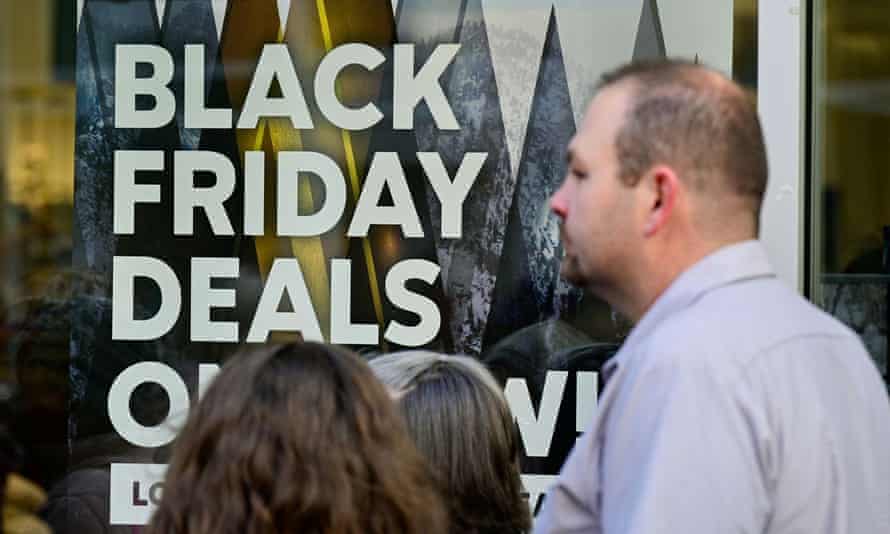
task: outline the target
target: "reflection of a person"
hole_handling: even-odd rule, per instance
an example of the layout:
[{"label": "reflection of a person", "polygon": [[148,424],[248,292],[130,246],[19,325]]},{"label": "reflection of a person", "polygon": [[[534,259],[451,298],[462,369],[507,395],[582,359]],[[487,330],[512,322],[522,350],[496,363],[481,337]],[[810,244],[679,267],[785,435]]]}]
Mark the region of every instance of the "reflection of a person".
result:
[{"label": "reflection of a person", "polygon": [[4,325],[10,336],[8,346],[11,351],[11,360],[15,375],[15,385],[13,389],[11,430],[16,440],[20,442],[25,453],[22,459],[22,475],[47,488],[64,474],[67,452],[69,332],[68,321],[70,310],[67,303],[46,298],[29,298],[19,302],[6,312]]},{"label": "reflection of a person", "polygon": [[862,247],[860,251],[843,269],[843,274],[878,274],[884,272],[885,245],[869,240],[868,244]]},{"label": "reflection of a person", "polygon": [[[561,406],[566,407],[561,413],[571,414],[576,407],[576,380],[578,371],[598,372],[605,361],[615,353],[618,345],[611,343],[596,343],[585,334],[561,320],[550,320],[540,322],[517,331],[503,339],[481,355],[481,360],[503,386],[511,377],[525,380],[533,406],[540,407],[548,371],[569,371],[568,379],[563,392]],[[525,454],[521,459],[524,473],[547,474],[557,472],[577,438],[576,417],[559,416],[556,423],[547,457],[535,457]]]},{"label": "reflection of a person", "polygon": [[[110,464],[115,462],[132,463],[159,463],[164,451],[133,446],[120,437],[112,426],[107,414],[107,395],[113,381],[127,367],[140,361],[163,361],[175,367],[177,360],[160,340],[147,343],[111,342],[111,301],[101,297],[78,297],[73,299],[72,350],[71,381],[72,395],[70,428],[71,436],[70,466],[67,475],[52,487],[44,515],[56,533],[81,532],[132,533],[131,527],[110,526]],[[129,407],[135,419],[146,424],[155,424],[163,420],[169,406],[165,391],[155,384],[148,383],[135,390]]]},{"label": "reflection of a person", "polygon": [[[129,365],[143,360],[172,360],[162,342],[128,343],[111,342],[111,304],[96,279],[86,273],[64,273],[51,283],[45,296],[24,299],[7,310],[4,325],[10,334],[9,345],[17,379],[12,428],[24,451],[22,474],[49,489],[46,504],[40,513],[55,532],[132,532],[130,527],[109,527],[110,462],[153,462],[158,452],[131,446],[116,434],[107,415],[107,393],[114,378]],[[136,390],[131,407],[137,420],[148,422],[163,420],[168,404],[165,393],[152,383]]]}]

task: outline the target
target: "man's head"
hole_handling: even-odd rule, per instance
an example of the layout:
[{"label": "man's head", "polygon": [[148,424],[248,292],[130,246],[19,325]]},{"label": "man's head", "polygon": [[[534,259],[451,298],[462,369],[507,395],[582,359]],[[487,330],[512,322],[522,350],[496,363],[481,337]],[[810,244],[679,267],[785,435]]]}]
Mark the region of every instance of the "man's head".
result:
[{"label": "man's head", "polygon": [[760,208],[767,181],[767,166],[763,137],[752,98],[743,89],[716,72],[685,62],[633,63],[605,75],[579,129],[568,149],[568,176],[550,201],[553,212],[561,218],[564,249],[563,276],[588,288],[634,319],[638,318],[677,275],[704,256],[725,245],[757,237]]}]

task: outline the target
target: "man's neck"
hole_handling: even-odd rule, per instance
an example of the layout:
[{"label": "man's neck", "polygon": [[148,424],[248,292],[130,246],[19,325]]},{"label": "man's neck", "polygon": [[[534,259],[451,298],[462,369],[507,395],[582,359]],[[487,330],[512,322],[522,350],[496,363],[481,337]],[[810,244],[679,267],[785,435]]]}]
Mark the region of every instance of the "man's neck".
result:
[{"label": "man's neck", "polygon": [[659,254],[654,254],[647,259],[648,268],[642,270],[633,278],[637,282],[621,300],[627,306],[613,305],[616,309],[635,323],[639,321],[676,280],[686,271],[715,252],[727,246],[751,239],[751,236],[743,239],[737,239],[698,243],[683,250],[676,249],[674,253],[663,251]]}]

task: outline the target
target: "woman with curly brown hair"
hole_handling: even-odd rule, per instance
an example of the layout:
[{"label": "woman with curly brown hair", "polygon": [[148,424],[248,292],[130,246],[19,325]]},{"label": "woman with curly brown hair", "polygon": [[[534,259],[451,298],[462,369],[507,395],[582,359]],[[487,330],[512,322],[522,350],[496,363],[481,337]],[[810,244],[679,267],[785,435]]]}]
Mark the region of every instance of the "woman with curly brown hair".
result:
[{"label": "woman with curly brown hair", "polygon": [[486,368],[476,360],[465,356],[452,356],[422,351],[408,351],[381,356],[371,360],[371,367],[395,397],[408,424],[409,431],[433,470],[442,493],[448,497],[451,520],[451,532],[455,534],[523,534],[531,530],[531,516],[520,478],[518,433],[510,411],[501,389]]},{"label": "woman with curly brown hair", "polygon": [[408,436],[403,423],[386,392],[365,363],[352,354],[335,347],[309,342],[259,348],[236,356],[224,366],[190,416],[175,445],[166,477],[162,500],[147,531],[154,534],[283,533],[344,534],[440,534],[447,531],[445,506],[430,480],[426,466]]}]

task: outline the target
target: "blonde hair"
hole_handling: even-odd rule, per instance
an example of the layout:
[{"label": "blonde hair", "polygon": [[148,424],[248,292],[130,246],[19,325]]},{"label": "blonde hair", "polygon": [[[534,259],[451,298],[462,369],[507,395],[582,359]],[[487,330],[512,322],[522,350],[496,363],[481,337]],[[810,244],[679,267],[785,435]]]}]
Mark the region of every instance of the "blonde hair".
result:
[{"label": "blonde hair", "polygon": [[529,509],[523,494],[518,461],[518,433],[503,392],[491,373],[479,362],[472,358],[421,351],[407,351],[378,357],[370,362],[373,371],[388,388],[400,407],[414,441],[429,463],[444,495],[449,496],[452,532],[479,534],[488,533],[511,534],[527,532],[531,525]]}]

